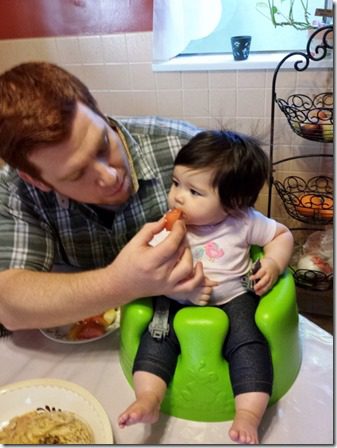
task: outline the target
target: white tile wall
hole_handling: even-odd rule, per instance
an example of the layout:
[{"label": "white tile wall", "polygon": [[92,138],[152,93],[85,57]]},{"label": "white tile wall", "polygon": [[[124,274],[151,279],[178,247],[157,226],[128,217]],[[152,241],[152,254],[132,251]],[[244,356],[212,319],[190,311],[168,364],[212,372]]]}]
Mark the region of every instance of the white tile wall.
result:
[{"label": "white tile wall", "polygon": [[104,58],[105,63],[128,63],[128,56],[126,42],[126,38],[125,34],[115,34],[113,35],[105,35],[101,37],[102,46]]},{"label": "white tile wall", "polygon": [[[59,64],[77,76],[88,85],[104,113],[118,116],[139,115],[158,115],[186,119],[202,127],[225,127],[257,135],[264,142],[264,147],[268,152],[270,139],[270,114],[273,70],[189,72],[152,72],[152,32],[143,33],[123,33],[110,35],[4,40],[0,41],[0,72],[20,63],[35,60],[45,60]],[[333,81],[332,70],[323,69],[300,72],[283,69],[279,74],[277,80],[277,96],[284,98],[295,92],[314,94],[332,89]],[[321,151],[323,153],[332,152],[331,144],[324,145],[304,140],[293,133],[280,110],[276,106],[275,135],[275,160],[296,154]],[[320,158],[291,161],[277,166],[277,176],[281,179],[293,173],[306,178],[318,174],[333,175],[333,162],[331,158]],[[280,219],[286,217],[279,199],[275,198],[273,208],[276,217]],[[257,205],[262,211],[266,212],[267,189],[263,190]]]},{"label": "white tile wall", "polygon": [[71,64],[81,64],[82,62],[79,41],[81,40],[76,37],[60,37],[55,39],[57,47],[58,53],[57,55],[58,59],[58,63],[62,65]]}]

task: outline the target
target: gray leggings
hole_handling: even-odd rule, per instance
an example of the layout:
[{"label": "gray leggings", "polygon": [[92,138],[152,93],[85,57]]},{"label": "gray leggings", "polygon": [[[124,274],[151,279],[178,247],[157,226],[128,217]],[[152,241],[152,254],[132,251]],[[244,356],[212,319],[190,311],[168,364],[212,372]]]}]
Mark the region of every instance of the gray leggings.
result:
[{"label": "gray leggings", "polygon": [[[223,349],[224,358],[228,361],[231,381],[234,396],[248,392],[265,392],[271,395],[273,378],[273,372],[270,351],[267,341],[255,324],[255,314],[260,298],[253,293],[247,292],[219,307],[227,313],[230,322],[229,331],[224,342]],[[170,302],[170,314],[169,318],[170,330],[169,335],[160,341],[153,338],[147,330],[143,333],[133,367],[133,371],[145,371],[150,372],[160,377],[168,384],[172,380],[180,350],[179,342],[173,328],[173,320],[176,313],[185,306],[167,298]]]}]

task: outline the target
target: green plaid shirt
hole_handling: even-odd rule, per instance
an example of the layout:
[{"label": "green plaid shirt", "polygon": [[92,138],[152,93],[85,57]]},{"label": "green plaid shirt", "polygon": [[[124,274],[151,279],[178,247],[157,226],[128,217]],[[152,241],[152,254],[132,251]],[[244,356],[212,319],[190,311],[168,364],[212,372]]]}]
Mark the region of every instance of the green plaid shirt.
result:
[{"label": "green plaid shirt", "polygon": [[141,117],[119,120],[110,119],[111,125],[119,128],[126,140],[133,161],[139,184],[139,191],[131,197],[128,202],[116,210],[111,211],[66,199],[53,192],[45,193],[23,181],[12,168],[5,166],[0,172],[0,270],[11,268],[50,271],[54,264],[65,264],[82,270],[104,267],[112,261],[123,247],[145,223],[159,219],[167,211],[167,193],[170,187],[173,161],[181,146],[200,130],[192,124],[176,120],[170,120],[157,117]]}]

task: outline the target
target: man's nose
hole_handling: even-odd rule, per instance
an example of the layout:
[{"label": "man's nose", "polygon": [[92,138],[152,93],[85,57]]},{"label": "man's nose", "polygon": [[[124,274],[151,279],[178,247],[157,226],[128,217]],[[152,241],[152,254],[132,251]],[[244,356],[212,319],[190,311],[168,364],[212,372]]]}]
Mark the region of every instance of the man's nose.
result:
[{"label": "man's nose", "polygon": [[96,169],[98,173],[98,185],[101,187],[107,187],[112,186],[116,183],[117,179],[117,173],[116,169],[110,166],[105,162],[101,161],[97,161],[96,165]]}]

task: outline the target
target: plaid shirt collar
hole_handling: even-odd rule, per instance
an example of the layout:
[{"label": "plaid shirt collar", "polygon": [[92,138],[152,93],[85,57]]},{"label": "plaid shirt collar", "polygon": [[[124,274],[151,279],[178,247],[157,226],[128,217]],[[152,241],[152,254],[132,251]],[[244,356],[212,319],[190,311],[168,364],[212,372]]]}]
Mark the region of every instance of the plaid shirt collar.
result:
[{"label": "plaid shirt collar", "polygon": [[152,168],[148,164],[142,156],[141,149],[139,145],[136,141],[130,134],[123,124],[119,121],[115,120],[108,116],[108,121],[111,127],[117,129],[122,136],[122,141],[126,152],[128,156],[128,161],[132,164],[131,169],[133,168],[139,180],[151,180],[156,178],[159,174],[156,169]]}]

